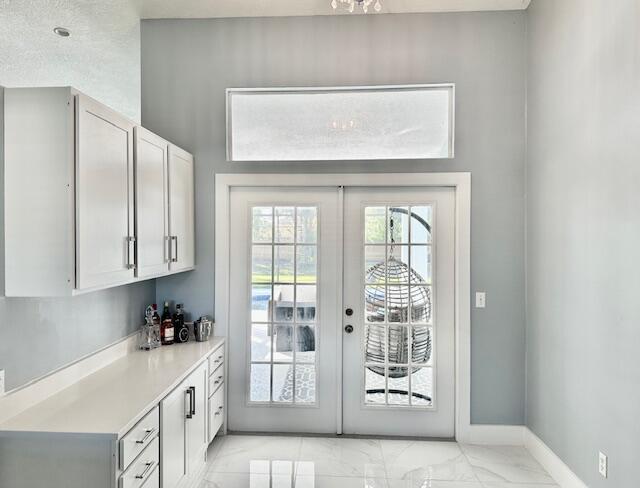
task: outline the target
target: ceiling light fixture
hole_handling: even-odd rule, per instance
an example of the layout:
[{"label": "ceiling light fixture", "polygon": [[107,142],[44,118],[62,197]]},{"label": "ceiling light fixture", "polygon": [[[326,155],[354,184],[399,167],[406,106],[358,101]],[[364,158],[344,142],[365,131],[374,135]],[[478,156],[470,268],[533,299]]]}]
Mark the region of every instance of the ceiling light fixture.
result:
[{"label": "ceiling light fixture", "polygon": [[[362,8],[363,13],[367,13],[370,6],[374,1],[374,0],[332,0],[331,5],[334,10],[337,10],[339,7],[343,9],[348,11],[349,13],[353,13],[357,7]],[[376,0],[373,8],[377,12],[381,12],[382,6],[380,0]]]},{"label": "ceiling light fixture", "polygon": [[64,37],[69,37],[71,33],[69,30],[63,27],[55,27],[53,30],[53,32],[59,36]]}]

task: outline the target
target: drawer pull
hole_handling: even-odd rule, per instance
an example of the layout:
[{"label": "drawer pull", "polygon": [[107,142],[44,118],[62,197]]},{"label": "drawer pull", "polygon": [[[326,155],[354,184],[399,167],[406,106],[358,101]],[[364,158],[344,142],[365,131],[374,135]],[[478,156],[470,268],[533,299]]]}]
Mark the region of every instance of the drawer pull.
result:
[{"label": "drawer pull", "polygon": [[223,377],[224,376],[218,376],[216,380],[215,379],[214,384],[218,384],[222,381]]},{"label": "drawer pull", "polygon": [[136,441],[137,444],[145,444],[148,440],[154,436],[156,432],[156,428],[151,428],[153,429],[147,429],[145,432],[145,436],[141,439]]},{"label": "drawer pull", "polygon": [[218,411],[215,412],[214,415],[221,415],[223,408],[223,406],[219,406],[221,407],[218,407]]},{"label": "drawer pull", "polygon": [[135,476],[136,479],[140,479],[144,480],[149,474],[155,466],[156,462],[147,462],[145,465],[147,466],[141,474]]}]

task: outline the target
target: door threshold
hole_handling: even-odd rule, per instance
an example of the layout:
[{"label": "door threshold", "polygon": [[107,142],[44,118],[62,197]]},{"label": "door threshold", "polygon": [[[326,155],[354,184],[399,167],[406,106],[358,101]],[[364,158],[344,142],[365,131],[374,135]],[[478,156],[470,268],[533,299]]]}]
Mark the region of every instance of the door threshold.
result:
[{"label": "door threshold", "polygon": [[386,440],[426,441],[435,442],[455,442],[455,438],[439,437],[398,436],[392,435],[347,434],[316,433],[302,432],[269,432],[247,431],[233,431],[229,430],[226,435],[261,436],[296,437],[323,438],[363,439]]}]

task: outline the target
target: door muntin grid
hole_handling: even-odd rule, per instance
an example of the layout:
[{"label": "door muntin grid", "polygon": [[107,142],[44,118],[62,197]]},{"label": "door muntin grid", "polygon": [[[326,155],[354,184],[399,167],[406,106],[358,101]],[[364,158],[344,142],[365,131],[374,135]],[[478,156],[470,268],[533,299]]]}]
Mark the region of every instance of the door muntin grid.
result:
[{"label": "door muntin grid", "polygon": [[362,215],[364,225],[362,275],[363,321],[362,361],[364,374],[362,382],[363,402],[365,407],[435,408],[435,380],[436,376],[435,341],[435,203],[421,203],[417,204],[386,204],[364,205]]},{"label": "door muntin grid", "polygon": [[272,406],[317,406],[318,308],[318,246],[319,240],[318,207],[310,205],[262,205],[250,207],[250,304],[249,336],[248,403]]}]

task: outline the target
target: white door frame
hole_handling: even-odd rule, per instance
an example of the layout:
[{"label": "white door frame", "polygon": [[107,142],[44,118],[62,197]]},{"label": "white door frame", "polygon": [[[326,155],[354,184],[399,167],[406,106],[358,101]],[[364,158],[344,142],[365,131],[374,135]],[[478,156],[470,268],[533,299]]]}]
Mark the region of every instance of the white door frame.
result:
[{"label": "white door frame", "polygon": [[[222,335],[228,338],[230,253],[229,231],[230,227],[230,191],[232,187],[434,187],[452,187],[455,191],[455,365],[455,393],[455,437],[460,443],[471,439],[470,403],[471,399],[470,368],[470,319],[471,307],[470,254],[471,232],[471,174],[467,172],[448,173],[302,174],[281,174],[265,173],[243,174],[216,174],[215,179],[215,318]],[[337,378],[338,390],[337,433],[342,433],[342,367],[338,365]],[[342,323],[342,280],[337,287],[339,307],[336,314],[337,323]],[[337,334],[337,355],[342,358],[342,334]],[[339,240],[342,240],[342,222],[339,222]],[[226,432],[227,418],[225,410],[224,426]],[[342,200],[342,191],[338,196]]]}]

